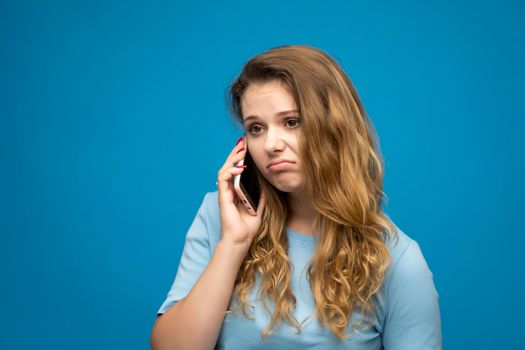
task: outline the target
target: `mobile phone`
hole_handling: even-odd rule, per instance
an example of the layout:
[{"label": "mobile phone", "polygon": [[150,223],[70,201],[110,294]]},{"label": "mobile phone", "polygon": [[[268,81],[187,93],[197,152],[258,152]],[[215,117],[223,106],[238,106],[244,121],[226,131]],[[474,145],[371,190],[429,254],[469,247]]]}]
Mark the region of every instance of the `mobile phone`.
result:
[{"label": "mobile phone", "polygon": [[248,150],[247,149],[244,159],[238,162],[236,165],[246,165],[242,173],[233,177],[234,188],[239,198],[247,210],[250,214],[256,216],[260,197],[260,187],[259,185],[256,166]]}]

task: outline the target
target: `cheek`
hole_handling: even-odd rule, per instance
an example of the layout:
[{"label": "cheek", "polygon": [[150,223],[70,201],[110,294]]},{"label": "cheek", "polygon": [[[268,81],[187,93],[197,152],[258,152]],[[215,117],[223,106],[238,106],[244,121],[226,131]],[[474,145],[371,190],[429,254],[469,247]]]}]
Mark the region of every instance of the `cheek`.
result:
[{"label": "cheek", "polygon": [[295,154],[298,155],[299,155],[299,143],[297,139],[295,138],[289,143],[290,147]]}]

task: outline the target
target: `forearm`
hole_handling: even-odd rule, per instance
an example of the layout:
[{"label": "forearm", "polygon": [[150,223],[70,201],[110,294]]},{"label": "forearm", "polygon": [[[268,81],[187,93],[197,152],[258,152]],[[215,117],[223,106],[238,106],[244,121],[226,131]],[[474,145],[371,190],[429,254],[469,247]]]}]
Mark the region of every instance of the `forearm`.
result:
[{"label": "forearm", "polygon": [[232,293],[236,276],[247,251],[247,246],[231,244],[221,241],[217,246],[210,262],[188,295],[182,300],[178,302],[157,319],[151,334],[151,345],[154,350],[183,349],[212,349],[216,343]]}]

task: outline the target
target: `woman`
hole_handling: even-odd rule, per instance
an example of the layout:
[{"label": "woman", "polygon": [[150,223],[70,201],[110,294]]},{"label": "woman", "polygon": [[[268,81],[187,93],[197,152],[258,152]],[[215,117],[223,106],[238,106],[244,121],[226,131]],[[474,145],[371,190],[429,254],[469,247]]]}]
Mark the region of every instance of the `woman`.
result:
[{"label": "woman", "polygon": [[[229,90],[232,114],[244,127],[246,135],[238,140],[218,174],[218,191],[207,194],[187,235],[183,254],[174,283],[159,311],[151,336],[151,344],[153,349],[333,349],[441,349],[441,331],[438,297],[432,276],[417,243],[397,228],[383,212],[382,162],[373,127],[350,80],[339,65],[323,51],[307,46],[295,45],[274,48],[249,60]],[[253,217],[237,199],[232,183],[233,176],[243,173],[244,168],[234,166],[245,157],[248,150],[253,158],[262,190],[257,215]]]}]

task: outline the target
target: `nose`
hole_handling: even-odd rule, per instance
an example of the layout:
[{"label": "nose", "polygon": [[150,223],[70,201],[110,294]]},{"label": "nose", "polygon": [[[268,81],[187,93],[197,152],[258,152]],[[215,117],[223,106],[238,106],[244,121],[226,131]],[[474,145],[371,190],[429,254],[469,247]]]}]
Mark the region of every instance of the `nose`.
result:
[{"label": "nose", "polygon": [[264,145],[266,152],[272,153],[284,150],[285,146],[284,133],[278,128],[269,128],[266,134]]}]

